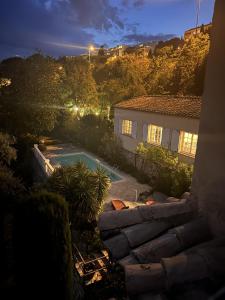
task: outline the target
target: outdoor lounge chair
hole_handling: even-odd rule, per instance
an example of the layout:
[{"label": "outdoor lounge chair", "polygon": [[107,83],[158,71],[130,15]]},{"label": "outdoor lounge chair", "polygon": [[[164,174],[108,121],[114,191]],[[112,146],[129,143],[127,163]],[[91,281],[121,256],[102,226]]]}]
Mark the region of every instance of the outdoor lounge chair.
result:
[{"label": "outdoor lounge chair", "polygon": [[130,206],[126,206],[122,200],[112,200],[111,202],[114,209],[117,210],[128,209],[129,207]]}]

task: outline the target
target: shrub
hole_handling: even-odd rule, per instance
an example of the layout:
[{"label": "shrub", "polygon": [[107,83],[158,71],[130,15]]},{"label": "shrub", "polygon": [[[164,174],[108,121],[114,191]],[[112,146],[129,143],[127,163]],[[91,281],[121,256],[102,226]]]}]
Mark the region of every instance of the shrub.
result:
[{"label": "shrub", "polygon": [[22,135],[17,138],[17,142],[15,146],[17,151],[17,159],[12,165],[13,169],[14,167],[15,173],[16,175],[21,177],[23,181],[28,187],[32,185],[33,183],[33,173],[34,175],[33,166],[33,153],[32,151],[34,144],[38,144],[39,140],[35,135],[27,134],[26,135]]},{"label": "shrub", "polygon": [[8,134],[4,134],[0,132],[0,163],[8,165],[10,165],[11,161],[16,160],[16,151],[14,147],[11,146],[14,145],[15,141],[15,139],[9,135]]},{"label": "shrub", "polygon": [[25,189],[23,185],[20,180],[16,177],[15,177],[13,173],[8,167],[0,165],[0,211],[2,212],[7,209],[10,208],[16,198],[17,197],[25,191]]},{"label": "shrub", "polygon": [[95,221],[98,214],[100,212],[104,197],[109,189],[110,182],[108,177],[103,170],[99,169],[95,171],[91,171],[82,163],[80,162],[75,165],[66,167],[58,168],[48,180],[46,187],[49,191],[56,192],[64,196],[66,200],[69,204],[70,212],[70,218],[72,222],[76,229],[90,225],[91,223]]},{"label": "shrub", "polygon": [[47,149],[46,145],[42,144],[39,144],[38,147],[41,152],[47,151],[45,150]]},{"label": "shrub", "polygon": [[124,155],[123,152],[122,144],[120,139],[114,135],[106,133],[105,134],[101,139],[100,145],[98,151],[102,157],[106,159],[108,161],[114,164],[119,164],[120,166],[125,163],[126,163],[127,160]]},{"label": "shrub", "polygon": [[137,153],[141,156],[143,160],[141,172],[142,171],[147,174],[150,179],[150,183],[154,189],[156,189],[168,195],[176,197],[180,197],[185,191],[189,190],[191,183],[193,170],[193,166],[178,161],[178,156],[170,151],[161,147],[148,146],[142,143],[137,146]]},{"label": "shrub", "polygon": [[77,132],[77,139],[81,145],[82,145],[89,150],[98,154],[100,145],[102,145],[102,141],[101,143],[102,138],[105,134],[109,134],[112,135],[113,133],[113,129],[112,122],[106,119],[92,115],[87,115],[80,119],[79,126]]},{"label": "shrub", "polygon": [[72,299],[72,263],[71,240],[71,235],[69,226],[68,209],[67,204],[63,198],[55,194],[44,191],[31,194],[19,204],[15,215],[14,230],[15,265],[16,273],[16,284],[24,299],[63,299],[68,300]]}]

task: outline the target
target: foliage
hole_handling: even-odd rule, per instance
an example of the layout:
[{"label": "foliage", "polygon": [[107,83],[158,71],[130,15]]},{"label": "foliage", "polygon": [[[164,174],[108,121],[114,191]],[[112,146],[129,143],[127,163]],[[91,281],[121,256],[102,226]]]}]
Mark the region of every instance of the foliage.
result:
[{"label": "foliage", "polygon": [[44,57],[38,53],[25,59],[11,59],[2,62],[0,66],[0,73],[5,77],[11,79],[11,84],[3,89],[2,95],[0,99],[0,126],[10,132],[16,134],[27,133],[40,134],[45,131],[51,131],[54,127],[59,108],[57,107],[63,104],[65,92],[62,79],[64,75],[63,69],[61,69],[60,64],[49,57]]},{"label": "foliage", "polygon": [[168,195],[176,197],[180,197],[185,191],[189,190],[191,183],[192,176],[193,170],[193,166],[180,162],[177,155],[164,148],[160,147],[151,146],[140,143],[135,151],[142,157],[142,170],[151,180],[150,184],[156,189]]},{"label": "foliage", "polygon": [[57,192],[58,193],[65,197],[66,201],[69,203],[70,213],[70,218],[75,228],[78,228],[87,226],[96,220],[96,218],[101,209],[102,203],[110,185],[110,182],[108,177],[103,170],[99,169],[92,171],[87,168],[83,163],[80,162],[73,166],[71,166],[58,168],[48,180],[46,187],[49,191]]},{"label": "foliage", "polygon": [[153,57],[150,61],[150,66],[148,75],[146,79],[146,88],[148,92],[148,94],[169,94],[171,91],[172,80],[177,60],[177,54],[173,49],[171,46],[167,46],[157,50],[157,55]]},{"label": "foliage", "polygon": [[113,123],[110,121],[104,118],[99,117],[94,115],[87,115],[80,119],[80,122],[78,123],[76,137],[79,142],[86,148],[91,151],[98,153],[99,148],[101,145],[102,138],[105,134],[109,133],[108,134],[112,135],[113,131]]},{"label": "foliage", "polygon": [[105,133],[102,138],[101,141],[99,148],[99,152],[102,157],[113,164],[120,165],[120,166],[123,165],[126,160],[125,156],[123,154],[123,149],[122,144],[120,139],[113,134]]},{"label": "foliage", "polygon": [[96,81],[98,85],[99,90],[104,94],[109,103],[114,104],[124,99],[146,94],[144,80],[147,75],[149,64],[148,58],[140,56],[132,55],[125,55],[122,57],[112,58],[107,60],[106,64],[104,66],[96,67],[94,71],[94,76]]},{"label": "foliage", "polygon": [[34,144],[38,144],[39,143],[39,139],[35,136],[30,134],[25,134],[17,137],[17,142],[15,145],[15,147],[17,151],[17,159],[12,165],[16,175],[22,178],[24,184],[28,187],[32,186],[33,182],[34,173],[33,166],[33,151],[32,151]]},{"label": "foliage", "polygon": [[19,179],[15,177],[12,171],[7,167],[0,164],[0,195],[1,205],[0,203],[1,208],[0,210],[2,214],[4,211],[4,209],[6,209],[10,208],[13,204],[16,198],[25,191],[25,189],[23,185]]},{"label": "foliage", "polygon": [[175,94],[181,94],[188,95],[186,94],[197,95],[201,95],[203,91],[204,77],[205,73],[205,69],[207,57],[209,50],[209,38],[208,34],[201,34],[193,37],[187,42],[185,42],[184,46],[180,51],[172,80],[173,85],[173,89],[172,89]]},{"label": "foliage", "polygon": [[0,132],[0,163],[8,165],[14,160],[16,160],[17,155],[16,154],[16,149],[11,145],[14,145],[15,141],[15,139],[9,135]]},{"label": "foliage", "polygon": [[16,284],[23,295],[23,299],[39,299],[43,298],[50,299],[63,299],[67,300],[72,299],[72,262],[71,237],[68,214],[68,208],[67,204],[63,198],[55,194],[44,191],[31,194],[25,199],[19,203],[15,216],[14,229],[15,264],[16,274]]},{"label": "foliage", "polygon": [[90,65],[87,61],[80,57],[73,57],[69,58],[62,58],[60,61],[63,65],[65,69],[65,79],[64,84],[68,87],[69,93],[69,99],[71,99],[72,103],[78,107],[85,110],[90,112],[98,106],[98,96],[97,91],[96,84],[92,76],[92,70]]},{"label": "foliage", "polygon": [[150,57],[150,65],[148,74],[146,78],[146,87],[148,94],[169,94],[192,95],[202,95],[204,81],[205,69],[209,48],[209,36],[206,34],[201,34],[193,37],[188,41],[172,40],[158,44],[154,52],[154,56]]}]

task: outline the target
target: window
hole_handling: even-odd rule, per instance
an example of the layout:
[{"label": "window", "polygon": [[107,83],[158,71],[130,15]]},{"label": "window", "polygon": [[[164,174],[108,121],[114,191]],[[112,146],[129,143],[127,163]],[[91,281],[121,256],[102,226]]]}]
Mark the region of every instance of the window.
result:
[{"label": "window", "polygon": [[153,144],[157,145],[161,145],[162,135],[162,129],[164,128],[153,125],[149,125],[148,128],[147,142]]},{"label": "window", "polygon": [[128,135],[132,135],[132,121],[128,120],[123,120],[122,123],[122,134]]},{"label": "window", "polygon": [[186,132],[182,131],[181,131],[180,135],[179,148],[179,152],[190,156],[195,156],[196,152],[198,137],[198,135],[196,134]]}]

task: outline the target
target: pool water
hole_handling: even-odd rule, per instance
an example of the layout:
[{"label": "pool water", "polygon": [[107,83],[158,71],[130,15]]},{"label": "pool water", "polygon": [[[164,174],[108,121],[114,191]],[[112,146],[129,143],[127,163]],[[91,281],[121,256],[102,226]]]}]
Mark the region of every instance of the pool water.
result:
[{"label": "pool water", "polygon": [[114,182],[118,181],[122,179],[119,175],[115,174],[110,168],[108,168],[105,166],[98,160],[87,155],[83,153],[79,153],[75,154],[72,154],[62,155],[52,158],[52,161],[53,165],[68,166],[73,165],[79,162],[84,162],[88,169],[95,171],[98,168],[96,167],[101,167],[106,173],[109,177],[112,182]]}]

